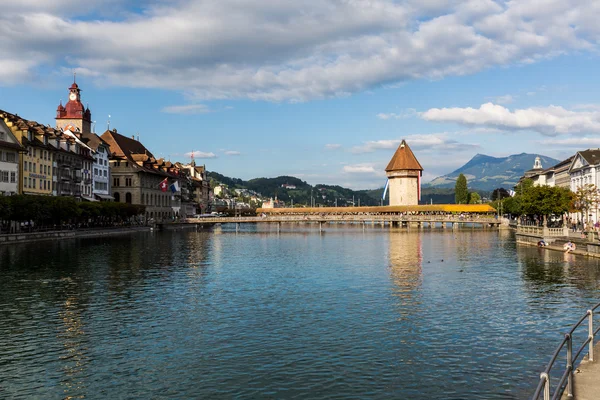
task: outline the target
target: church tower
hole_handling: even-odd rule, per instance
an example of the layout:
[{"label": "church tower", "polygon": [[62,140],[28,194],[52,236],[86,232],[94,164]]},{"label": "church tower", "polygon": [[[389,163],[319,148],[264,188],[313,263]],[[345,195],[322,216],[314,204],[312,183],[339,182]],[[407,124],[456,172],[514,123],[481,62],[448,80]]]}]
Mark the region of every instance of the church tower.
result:
[{"label": "church tower", "polygon": [[69,88],[69,100],[63,107],[62,100],[57,109],[56,124],[56,128],[65,130],[68,128],[75,133],[77,129],[82,133],[91,133],[91,111],[82,105],[80,92],[81,90],[76,83],[75,78],[73,83]]},{"label": "church tower", "polygon": [[405,205],[417,205],[420,199],[422,167],[409,147],[403,139],[385,170],[389,181],[388,187],[389,195],[389,202],[390,206]]}]

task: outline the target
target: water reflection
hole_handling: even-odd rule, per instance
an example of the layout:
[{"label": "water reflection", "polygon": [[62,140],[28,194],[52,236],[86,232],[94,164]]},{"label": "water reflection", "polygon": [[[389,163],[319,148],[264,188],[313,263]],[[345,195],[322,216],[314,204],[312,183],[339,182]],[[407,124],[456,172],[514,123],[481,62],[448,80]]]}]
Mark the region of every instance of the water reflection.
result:
[{"label": "water reflection", "polygon": [[422,282],[422,266],[423,256],[421,238],[421,232],[407,232],[393,231],[389,233],[389,264],[390,276],[394,286],[394,294],[400,301],[400,314],[404,317],[408,316],[417,306],[419,302],[415,297],[418,295],[418,289]]}]

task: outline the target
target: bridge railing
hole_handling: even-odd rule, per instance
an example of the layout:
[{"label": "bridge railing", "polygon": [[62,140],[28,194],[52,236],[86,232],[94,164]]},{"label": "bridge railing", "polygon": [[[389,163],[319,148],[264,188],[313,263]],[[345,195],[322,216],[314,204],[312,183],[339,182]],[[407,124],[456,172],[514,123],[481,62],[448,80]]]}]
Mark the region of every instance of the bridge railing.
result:
[{"label": "bridge railing", "polygon": [[[587,345],[588,349],[588,355],[589,361],[594,361],[594,338],[600,329],[600,326],[594,330],[594,324],[593,319],[595,310],[600,307],[600,303],[598,303],[579,319],[565,335],[559,346],[556,349],[550,361],[547,365],[545,369],[540,375],[540,381],[531,400],[538,400],[543,393],[543,400],[560,399],[566,389],[568,396],[573,397],[573,376],[574,364],[584,352]],[[550,374],[562,351],[566,346],[566,360],[565,369],[555,387],[554,392],[551,397],[551,389]],[[588,333],[587,338],[573,356],[573,333],[587,320]]]}]

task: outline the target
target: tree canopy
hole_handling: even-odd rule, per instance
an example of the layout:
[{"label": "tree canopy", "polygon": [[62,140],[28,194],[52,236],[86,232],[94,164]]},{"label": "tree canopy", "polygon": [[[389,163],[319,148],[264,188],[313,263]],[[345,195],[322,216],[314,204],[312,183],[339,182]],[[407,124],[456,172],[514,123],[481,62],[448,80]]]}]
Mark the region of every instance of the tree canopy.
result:
[{"label": "tree canopy", "polygon": [[522,213],[527,214],[547,215],[554,214],[563,214],[569,211],[572,201],[572,193],[568,188],[544,186],[532,186],[523,192],[522,196]]},{"label": "tree canopy", "polygon": [[458,177],[456,181],[455,188],[455,204],[468,204],[468,196],[469,196],[466,177],[461,173]]}]

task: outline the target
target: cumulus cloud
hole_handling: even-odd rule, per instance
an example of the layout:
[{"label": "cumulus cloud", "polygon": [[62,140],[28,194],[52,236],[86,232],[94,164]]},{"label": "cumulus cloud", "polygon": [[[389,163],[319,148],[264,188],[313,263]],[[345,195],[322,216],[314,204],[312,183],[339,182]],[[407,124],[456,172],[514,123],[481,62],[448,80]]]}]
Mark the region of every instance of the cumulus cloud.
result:
[{"label": "cumulus cloud", "polygon": [[196,158],[205,159],[216,158],[217,156],[212,152],[195,151],[186,153],[185,154],[186,157],[192,157]]},{"label": "cumulus cloud", "polygon": [[375,87],[388,86],[415,79],[438,79],[445,76],[470,74],[492,66],[528,63],[573,51],[596,51],[600,40],[600,6],[594,1],[552,1],[540,6],[539,0],[526,0],[497,3],[491,0],[464,1],[412,0],[401,2],[390,0],[350,1],[341,0],[261,1],[152,0],[141,4],[132,0],[58,0],[49,2],[37,0],[9,0],[3,2],[0,17],[0,85],[30,81],[33,77],[66,69],[89,75],[100,84],[185,91],[193,99],[228,99],[239,98],[273,101],[299,101],[345,95]]},{"label": "cumulus cloud", "polygon": [[199,114],[204,114],[212,112],[206,105],[200,104],[194,104],[192,105],[171,106],[163,107],[162,112],[166,113],[177,114],[184,114],[188,115]]},{"label": "cumulus cloud", "polygon": [[325,147],[325,149],[330,150],[335,150],[340,148],[343,146],[340,144],[326,144]]},{"label": "cumulus cloud", "polygon": [[[451,138],[449,133],[435,133],[433,134],[425,134],[407,135],[404,138],[412,150],[416,149],[428,151],[443,151],[454,150],[459,151],[476,149],[480,147],[478,144],[461,143]],[[390,140],[379,140],[366,142],[361,145],[352,148],[351,152],[355,154],[370,153],[380,150],[395,150],[403,139],[392,139]]]},{"label": "cumulus cloud", "polygon": [[226,150],[228,151],[224,151],[225,156],[226,155],[233,156],[237,156],[241,155],[241,152],[233,150]]},{"label": "cumulus cloud", "polygon": [[477,108],[433,108],[421,113],[421,117],[427,121],[444,122],[450,122],[472,126],[485,126],[509,130],[528,130],[535,131],[548,136],[554,136],[562,134],[600,133],[600,111],[596,110],[588,111],[571,111],[559,106],[554,106],[519,109],[512,111],[502,106],[491,103],[486,103]]}]

